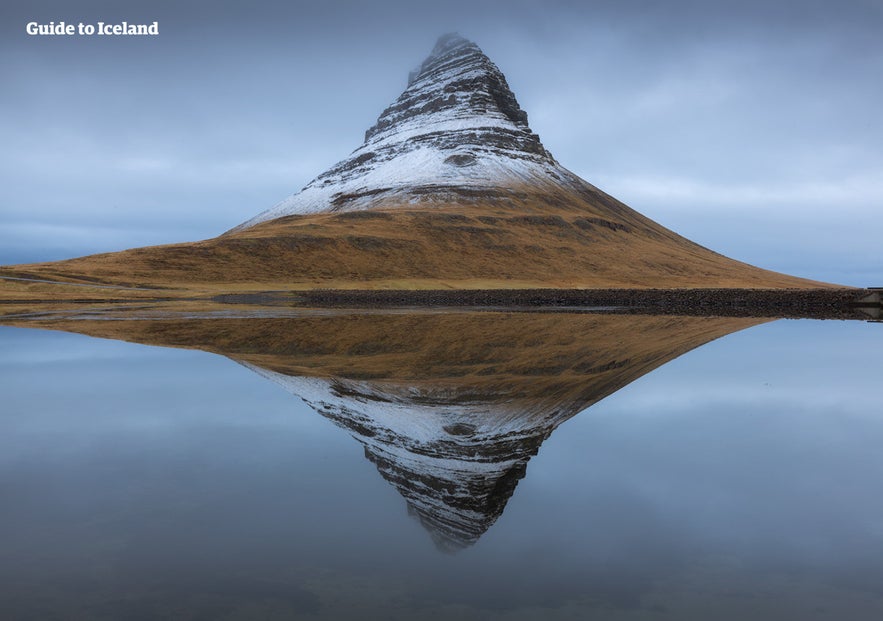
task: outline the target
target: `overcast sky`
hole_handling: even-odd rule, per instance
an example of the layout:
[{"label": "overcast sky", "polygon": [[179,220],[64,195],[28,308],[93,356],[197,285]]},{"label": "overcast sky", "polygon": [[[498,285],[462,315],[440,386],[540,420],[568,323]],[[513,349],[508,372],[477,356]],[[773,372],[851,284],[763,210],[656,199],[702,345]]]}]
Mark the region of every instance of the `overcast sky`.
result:
[{"label": "overcast sky", "polygon": [[[475,41],[502,70],[543,143],[564,166],[662,224],[729,256],[781,271],[853,285],[883,285],[883,145],[883,0],[694,2],[467,1],[401,2],[112,2],[12,0],[0,7],[0,264],[59,259],[82,254],[211,237],[275,204],[356,148],[381,111],[405,88],[408,72],[422,62],[439,35],[454,30]],[[24,31],[28,21],[159,23],[159,37],[31,37]]]}]

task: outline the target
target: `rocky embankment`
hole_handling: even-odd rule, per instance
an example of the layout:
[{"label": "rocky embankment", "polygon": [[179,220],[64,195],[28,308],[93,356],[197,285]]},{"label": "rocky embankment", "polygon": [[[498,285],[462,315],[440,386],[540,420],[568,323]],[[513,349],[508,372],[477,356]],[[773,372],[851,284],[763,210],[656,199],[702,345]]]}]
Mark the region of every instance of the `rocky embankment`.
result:
[{"label": "rocky embankment", "polygon": [[484,290],[317,290],[293,293],[274,293],[218,296],[215,301],[229,303],[290,304],[304,306],[371,308],[398,307],[502,307],[559,310],[601,310],[644,314],[707,315],[741,317],[777,317],[841,319],[868,319],[869,315],[859,308],[858,301],[873,292],[866,289],[821,289],[801,290],[763,289],[722,289],[594,289],[588,290],[560,289]]}]

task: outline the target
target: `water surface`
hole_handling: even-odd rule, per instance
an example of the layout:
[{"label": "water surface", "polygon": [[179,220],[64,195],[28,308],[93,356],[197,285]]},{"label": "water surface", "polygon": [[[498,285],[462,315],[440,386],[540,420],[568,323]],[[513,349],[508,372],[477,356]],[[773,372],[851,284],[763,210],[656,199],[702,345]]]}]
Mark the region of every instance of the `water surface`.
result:
[{"label": "water surface", "polygon": [[534,315],[460,313],[451,316],[337,317],[201,321],[80,322],[65,329],[150,343],[146,345],[59,331],[0,327],[0,491],[0,617],[11,619],[523,619],[546,618],[651,619],[875,619],[883,613],[883,498],[876,492],[883,474],[883,419],[878,415],[880,325],[860,322]]}]

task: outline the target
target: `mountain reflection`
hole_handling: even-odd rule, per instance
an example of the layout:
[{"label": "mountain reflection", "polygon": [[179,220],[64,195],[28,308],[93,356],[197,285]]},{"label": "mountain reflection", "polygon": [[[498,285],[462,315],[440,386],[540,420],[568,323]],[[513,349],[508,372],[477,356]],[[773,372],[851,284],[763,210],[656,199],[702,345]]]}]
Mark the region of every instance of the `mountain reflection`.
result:
[{"label": "mountain reflection", "polygon": [[165,316],[117,317],[114,322],[86,317],[21,322],[17,325],[51,328],[154,345],[194,348],[224,355],[278,384],[350,434],[363,445],[366,456],[405,499],[410,513],[425,527],[440,550],[453,551],[473,545],[501,515],[533,455],[562,422],[652,370],[694,348],[727,334],[770,320],[751,318],[686,317],[566,313],[477,312],[349,313],[341,311],[290,317],[243,317]]}]

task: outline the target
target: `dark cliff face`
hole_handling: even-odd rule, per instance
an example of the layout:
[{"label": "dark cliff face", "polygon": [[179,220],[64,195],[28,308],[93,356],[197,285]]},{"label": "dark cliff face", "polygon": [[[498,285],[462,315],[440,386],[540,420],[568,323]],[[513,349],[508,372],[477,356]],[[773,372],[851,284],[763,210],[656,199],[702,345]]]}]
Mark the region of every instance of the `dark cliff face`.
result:
[{"label": "dark cliff face", "polygon": [[487,116],[489,120],[500,116],[515,126],[506,132],[514,148],[537,154],[548,155],[537,136],[528,127],[527,113],[521,109],[504,76],[476,44],[453,33],[441,37],[432,52],[419,69],[410,75],[407,89],[380,116],[376,124],[366,132],[365,143],[380,135],[392,133],[396,128],[422,116],[428,121]]},{"label": "dark cliff face", "polygon": [[[406,501],[409,514],[417,519],[429,534],[438,549],[444,552],[451,553],[470,547],[491,527],[502,514],[518,483],[525,475],[529,456],[496,469],[477,473],[459,472],[456,477],[449,473],[442,476],[416,468],[410,468],[402,461],[366,445],[365,455],[376,467],[385,480],[394,486]],[[538,448],[540,439],[533,452]]]},{"label": "dark cliff face", "polygon": [[450,164],[463,167],[473,165],[479,153],[502,155],[509,158],[542,159],[554,164],[553,159],[529,127],[526,112],[521,109],[503,74],[476,44],[456,34],[449,34],[440,38],[430,55],[417,71],[410,73],[408,87],[380,116],[376,124],[365,132],[365,144],[350,157],[317,178],[326,180],[394,155],[400,151],[426,146],[452,152],[445,160]]},{"label": "dark cliff face", "polygon": [[458,90],[471,93],[469,102],[475,113],[479,115],[493,105],[515,124],[528,130],[527,113],[521,109],[501,72],[483,53],[477,45],[454,33],[441,36],[430,55],[423,63],[418,71],[409,76],[409,87],[415,82],[422,80],[433,82],[441,82],[446,71],[462,74],[470,70],[476,70],[480,74],[471,79],[460,78],[458,82],[452,82],[444,88],[449,91]]}]

